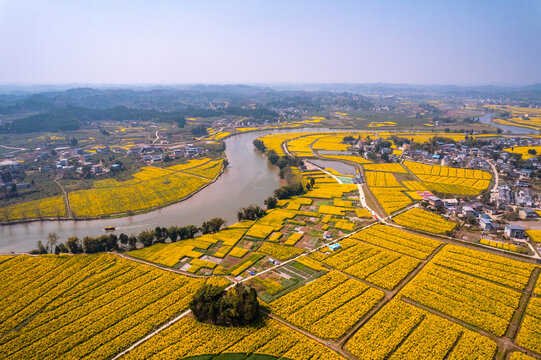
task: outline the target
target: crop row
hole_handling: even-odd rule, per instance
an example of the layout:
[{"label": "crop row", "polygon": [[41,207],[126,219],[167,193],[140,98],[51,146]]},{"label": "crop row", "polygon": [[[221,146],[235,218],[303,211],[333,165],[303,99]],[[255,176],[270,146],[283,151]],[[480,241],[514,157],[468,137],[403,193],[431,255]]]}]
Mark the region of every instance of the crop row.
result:
[{"label": "crop row", "polygon": [[439,241],[429,238],[409,233],[390,226],[380,225],[374,225],[352,236],[354,238],[398,252],[407,255],[421,259],[425,259],[441,244]]},{"label": "crop row", "polygon": [[428,359],[441,360],[445,359],[458,360],[491,360],[496,352],[496,343],[480,335],[461,326],[405,303],[397,299],[389,303],[362,327],[346,344],[346,348],[359,359],[373,360],[394,359]]},{"label": "crop row", "polygon": [[374,186],[369,189],[387,214],[390,214],[407,206],[412,202],[411,198],[402,191],[406,189],[402,187],[391,188],[381,187],[376,187]]},{"label": "crop row", "polygon": [[366,171],[365,174],[366,179],[366,183],[371,187],[401,187],[400,183],[398,182],[393,174],[389,172],[375,171]]},{"label": "crop row", "polygon": [[354,279],[349,279],[344,275],[333,271],[311,283],[288,294],[271,303],[272,311],[293,324],[309,331],[322,338],[331,339],[338,339],[375,305],[383,296],[383,292],[373,289]]},{"label": "crop row", "polygon": [[518,290],[523,290],[527,284],[531,273],[534,267],[530,264],[487,253],[453,245],[446,245],[433,259],[433,263],[494,282],[514,288]]},{"label": "crop row", "polygon": [[383,163],[379,164],[369,164],[363,165],[363,166],[365,170],[376,171],[384,172],[403,173],[407,173],[406,169],[400,164],[398,163]]},{"label": "crop row", "polygon": [[400,225],[415,229],[439,234],[443,234],[451,231],[456,227],[455,223],[449,221],[438,215],[419,208],[414,208],[393,217],[393,221]]},{"label": "crop row", "polygon": [[[0,337],[0,349],[5,359],[31,358],[35,359],[58,358],[108,358],[146,334],[156,325],[163,323],[186,307],[192,295],[205,280],[193,279],[104,254],[91,256],[70,256],[69,260],[48,258],[50,263],[61,262],[55,269],[50,269],[44,274],[35,274],[40,286],[32,285],[33,289],[30,293],[16,279],[3,286],[13,294],[3,299],[3,304],[9,304],[1,315],[8,318],[2,322],[4,336]],[[13,321],[22,316],[29,318],[26,314],[34,314],[28,322]],[[216,279],[210,281],[224,286],[228,281]],[[16,331],[5,332],[12,326],[21,327]],[[39,258],[32,258],[25,262],[37,263]],[[20,264],[22,269],[27,265],[24,261]],[[2,270],[9,277],[9,271]],[[25,279],[32,275],[27,273]],[[24,296],[19,291],[25,291]]]},{"label": "crop row", "polygon": [[405,161],[404,164],[410,171],[417,175],[427,175],[447,177],[451,177],[467,179],[490,180],[492,176],[490,173],[484,171],[471,169],[458,168],[454,168],[445,166],[435,165],[428,165],[420,163],[408,161]]},{"label": "crop row", "polygon": [[518,305],[521,293],[472,276],[449,270],[429,263],[400,293],[417,302],[497,335],[502,337]]},{"label": "crop row", "polygon": [[392,289],[412,271],[413,271],[420,262],[416,259],[350,239],[349,242],[355,242],[354,246],[332,253],[323,260],[325,264],[358,278],[388,289]]},{"label": "crop row", "polygon": [[305,360],[343,360],[343,358],[326,347],[274,320],[266,318],[259,324],[247,327],[221,327],[198,322],[192,318],[186,317],[142,344],[122,358],[126,360],[139,360],[180,359],[187,356],[214,354],[243,353],[253,353],[270,355],[286,359]]}]

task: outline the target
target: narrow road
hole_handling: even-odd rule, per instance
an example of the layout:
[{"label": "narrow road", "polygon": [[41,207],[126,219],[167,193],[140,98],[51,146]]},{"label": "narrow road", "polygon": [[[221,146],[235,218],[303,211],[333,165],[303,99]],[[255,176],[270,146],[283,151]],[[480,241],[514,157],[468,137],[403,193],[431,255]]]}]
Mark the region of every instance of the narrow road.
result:
[{"label": "narrow road", "polygon": [[25,151],[28,149],[24,148],[10,147],[9,146],[1,145],[0,146],[1,147],[6,149],[15,150],[21,151]]},{"label": "narrow road", "polygon": [[496,190],[498,188],[499,184],[499,174],[495,166],[492,161],[487,160],[487,163],[491,166],[494,176],[495,180],[493,188],[492,187],[491,192]]},{"label": "narrow road", "polygon": [[123,356],[138,346],[154,336],[162,331],[166,329],[180,320],[190,314],[190,310],[187,310],[181,314],[160,327],[146,336],[142,338],[112,358],[112,360],[115,360]]},{"label": "narrow road", "polygon": [[129,260],[143,264],[155,267],[166,271],[173,272],[178,274],[196,278],[209,278],[209,276],[203,275],[198,275],[190,273],[184,271],[161,265],[145,260],[137,258],[127,255],[123,253],[114,252],[110,252],[110,253],[125,259]]},{"label": "narrow road", "polygon": [[155,138],[152,142],[152,144],[154,144],[160,139],[159,134],[158,135],[159,130],[156,130],[155,134]]}]

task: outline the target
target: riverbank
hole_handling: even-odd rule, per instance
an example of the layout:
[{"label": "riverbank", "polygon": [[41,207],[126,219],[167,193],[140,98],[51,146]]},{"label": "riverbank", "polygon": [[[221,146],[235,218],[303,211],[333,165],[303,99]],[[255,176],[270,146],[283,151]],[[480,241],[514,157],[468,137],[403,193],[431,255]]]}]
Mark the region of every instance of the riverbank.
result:
[{"label": "riverbank", "polygon": [[40,221],[80,221],[99,220],[120,218],[130,216],[140,215],[158,210],[186,200],[190,198],[210,185],[217,181],[219,177],[223,174],[225,168],[223,165],[220,173],[207,183],[185,196],[176,200],[170,202],[164,203],[154,207],[131,212],[126,212],[107,214],[95,217],[76,217],[72,216],[64,217],[48,217],[42,218],[18,219],[7,222],[0,222],[0,226],[5,226],[29,223]]},{"label": "riverbank", "polygon": [[[226,146],[225,155],[229,163],[215,180],[179,202],[140,214],[129,214],[125,216],[93,219],[63,220],[53,217],[46,221],[34,221],[0,226],[0,252],[6,253],[15,252],[25,252],[34,248],[38,240],[45,241],[49,232],[55,232],[61,241],[65,241],[68,237],[75,236],[81,238],[85,236],[97,237],[104,234],[104,226],[113,226],[117,229],[111,233],[137,234],[145,229],[152,229],[156,227],[184,226],[194,224],[198,225],[212,217],[222,217],[228,225],[237,222],[236,214],[239,209],[254,204],[263,206],[265,199],[273,194],[274,190],[280,186],[278,170],[267,162],[264,156],[255,151],[252,143],[255,138],[264,134],[269,134],[276,131],[263,131],[234,136],[225,140]],[[288,130],[298,131],[303,129]]]}]

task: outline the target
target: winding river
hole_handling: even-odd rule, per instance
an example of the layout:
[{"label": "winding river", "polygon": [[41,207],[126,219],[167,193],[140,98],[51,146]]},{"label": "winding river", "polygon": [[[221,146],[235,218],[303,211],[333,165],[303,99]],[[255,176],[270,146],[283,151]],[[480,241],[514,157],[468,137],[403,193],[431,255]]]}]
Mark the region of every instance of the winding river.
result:
[{"label": "winding river", "polygon": [[499,128],[503,130],[505,134],[509,133],[522,135],[531,134],[538,134],[538,131],[529,128],[516,126],[504,125],[496,123],[492,121],[494,118],[498,117],[499,113],[487,113],[480,117],[479,121],[484,124],[493,126]]},{"label": "winding river", "polygon": [[277,168],[269,164],[261,153],[257,152],[252,143],[254,139],[263,135],[281,132],[316,131],[328,131],[329,129],[292,129],[261,131],[236,135],[225,140],[227,157],[229,164],[223,173],[216,181],[186,200],[148,213],[121,218],[80,221],[65,220],[61,221],[46,221],[0,226],[0,253],[19,252],[26,252],[36,247],[38,239],[45,243],[48,233],[55,232],[62,242],[72,235],[80,238],[87,236],[98,236],[104,234],[104,226],[116,226],[115,233],[137,234],[145,229],[152,229],[158,225],[166,227],[174,225],[180,226],[192,224],[199,225],[204,221],[214,217],[222,217],[228,225],[237,222],[236,215],[238,210],[251,204],[263,206],[264,200],[268,197],[281,185]]},{"label": "winding river", "polygon": [[[262,206],[265,199],[271,195],[280,184],[277,168],[269,164],[260,152],[255,151],[252,143],[255,138],[268,134],[284,132],[319,131],[346,131],[321,128],[311,128],[303,129],[292,129],[261,131],[236,135],[225,140],[226,150],[229,166],[216,181],[186,200],[148,213],[121,218],[80,221],[65,220],[61,221],[48,221],[0,226],[0,253],[19,252],[26,252],[34,248],[38,240],[46,241],[48,233],[55,232],[63,242],[70,236],[98,236],[104,234],[104,226],[116,226],[115,233],[136,234],[143,230],[160,226],[168,227],[174,225],[180,226],[192,224],[197,225],[213,217],[222,217],[228,225],[237,222],[236,213],[240,208],[253,204]],[[537,133],[531,129],[501,125],[492,122],[493,114],[486,114],[480,118],[481,123],[489,124],[517,134]],[[339,162],[321,160],[320,165],[335,168],[345,174],[353,172],[354,168]]]}]

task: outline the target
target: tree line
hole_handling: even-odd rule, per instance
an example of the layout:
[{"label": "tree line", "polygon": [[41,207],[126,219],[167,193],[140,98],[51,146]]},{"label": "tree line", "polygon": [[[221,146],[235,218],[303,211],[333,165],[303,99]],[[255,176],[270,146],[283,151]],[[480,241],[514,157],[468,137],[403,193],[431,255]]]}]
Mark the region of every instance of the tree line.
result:
[{"label": "tree line", "polygon": [[65,243],[59,242],[58,237],[55,233],[49,233],[45,245],[40,239],[35,250],[30,251],[31,254],[64,253],[80,254],[81,253],[89,254],[101,252],[125,250],[131,251],[140,247],[144,248],[158,243],[175,242],[194,238],[198,233],[205,234],[214,233],[219,231],[226,222],[221,218],[213,218],[202,223],[200,227],[194,225],[163,227],[158,226],[152,230],[144,230],[136,235],[133,234],[129,235],[122,233],[117,236],[116,234],[106,234],[96,237],[86,236],[81,239],[75,236],[68,238]]}]

